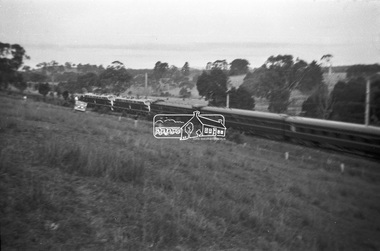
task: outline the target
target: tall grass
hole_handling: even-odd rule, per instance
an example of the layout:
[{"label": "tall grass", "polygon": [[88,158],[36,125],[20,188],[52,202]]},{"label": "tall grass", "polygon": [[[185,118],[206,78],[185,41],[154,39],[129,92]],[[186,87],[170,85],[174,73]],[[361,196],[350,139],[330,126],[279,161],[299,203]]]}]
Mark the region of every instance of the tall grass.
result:
[{"label": "tall grass", "polygon": [[[17,223],[3,220],[2,224],[20,234],[6,234],[7,238],[17,236],[25,237],[27,243],[33,243],[28,237],[45,236],[50,242],[41,246],[46,249],[68,249],[125,250],[218,250],[238,248],[249,250],[333,250],[363,247],[364,233],[376,234],[374,222],[379,219],[377,202],[379,187],[376,181],[369,183],[357,175],[344,175],[311,162],[298,162],[292,159],[284,160],[283,154],[275,154],[269,150],[276,147],[280,151],[302,151],[298,148],[263,140],[251,140],[252,147],[238,144],[243,135],[231,135],[236,144],[228,141],[187,141],[154,139],[150,122],[139,121],[137,129],[129,119],[91,113],[77,113],[65,108],[35,102],[27,106],[14,100],[0,100],[0,112],[4,120],[0,120],[0,168],[3,188],[0,200],[10,218]],[[55,232],[43,228],[47,220],[60,223],[60,228]],[[84,240],[96,246],[83,246]],[[323,153],[315,152],[315,156],[324,157]],[[370,242],[376,248],[376,243],[372,238]],[[8,239],[10,243],[18,243],[13,239]],[[56,243],[64,243],[63,248]],[[363,231],[358,234],[356,228]],[[31,235],[25,233],[36,231]],[[256,145],[263,149],[257,150]]]},{"label": "tall grass", "polygon": [[57,167],[66,172],[80,175],[96,177],[104,177],[112,181],[121,181],[138,183],[142,183],[143,181],[145,169],[145,160],[131,152],[120,151],[118,148],[106,148],[102,145],[96,145],[96,143],[90,140],[77,142],[76,141],[72,142],[63,141],[57,138],[53,138],[46,141],[42,148],[39,151],[39,159],[43,162],[52,167]]}]

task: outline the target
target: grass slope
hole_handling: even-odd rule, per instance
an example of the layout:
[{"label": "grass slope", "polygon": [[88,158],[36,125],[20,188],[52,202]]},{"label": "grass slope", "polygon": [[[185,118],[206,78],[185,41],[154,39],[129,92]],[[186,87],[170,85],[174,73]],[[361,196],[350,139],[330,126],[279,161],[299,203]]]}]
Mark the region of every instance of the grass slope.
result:
[{"label": "grass slope", "polygon": [[[260,139],[246,138],[247,145],[240,145],[227,141],[199,141],[159,140],[152,137],[152,123],[141,121],[136,129],[132,120],[93,113],[75,113],[71,109],[28,100],[27,102],[0,94],[0,174],[1,250],[247,250],[380,250],[380,186],[379,164],[369,161],[338,156],[337,162],[345,161],[349,170],[342,175],[334,164],[324,164],[332,155],[328,153]],[[310,156],[304,160],[299,158],[284,160],[283,151],[289,151],[292,156]]]}]

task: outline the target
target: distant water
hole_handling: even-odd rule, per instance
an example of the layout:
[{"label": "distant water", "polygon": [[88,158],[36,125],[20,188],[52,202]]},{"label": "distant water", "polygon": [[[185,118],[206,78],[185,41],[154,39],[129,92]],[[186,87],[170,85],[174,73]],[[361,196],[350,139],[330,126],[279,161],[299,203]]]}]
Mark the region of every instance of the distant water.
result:
[{"label": "distant water", "polygon": [[22,45],[31,59],[25,62],[28,65],[35,67],[36,64],[43,62],[49,62],[54,60],[61,64],[67,62],[87,64],[87,63],[106,66],[116,60],[122,61],[127,68],[141,69],[144,68],[153,68],[157,61],[166,62],[170,65],[174,65],[181,68],[185,62],[189,62],[190,67],[204,68],[208,62],[220,59],[226,59],[229,63],[238,58],[248,59],[252,67],[258,67],[262,65],[270,55],[289,54],[309,62],[313,60],[319,61],[322,56],[326,54],[333,54],[333,65],[371,64],[380,62],[380,50],[379,46],[372,44],[343,44],[339,45],[319,44],[298,44],[264,43],[196,43],[194,44],[152,44],[130,45],[79,45],[69,45],[65,46],[51,45]]}]

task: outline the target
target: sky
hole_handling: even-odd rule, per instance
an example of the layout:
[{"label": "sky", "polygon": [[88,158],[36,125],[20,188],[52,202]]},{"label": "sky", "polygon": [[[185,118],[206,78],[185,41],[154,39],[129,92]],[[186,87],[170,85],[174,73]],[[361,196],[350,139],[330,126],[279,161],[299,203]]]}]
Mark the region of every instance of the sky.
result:
[{"label": "sky", "polygon": [[181,68],[186,61],[193,67],[205,67],[207,62],[226,59],[229,63],[238,58],[249,60],[251,68],[261,66],[271,55],[289,54],[309,62],[313,60],[319,61],[324,54],[333,54],[332,65],[372,64],[380,62],[380,0],[0,0],[0,41],[4,43],[20,44],[31,58],[24,63],[33,67],[37,64],[54,60],[62,64],[67,62],[108,66],[115,60],[122,61],[127,68],[153,68],[157,61],[166,62]]}]

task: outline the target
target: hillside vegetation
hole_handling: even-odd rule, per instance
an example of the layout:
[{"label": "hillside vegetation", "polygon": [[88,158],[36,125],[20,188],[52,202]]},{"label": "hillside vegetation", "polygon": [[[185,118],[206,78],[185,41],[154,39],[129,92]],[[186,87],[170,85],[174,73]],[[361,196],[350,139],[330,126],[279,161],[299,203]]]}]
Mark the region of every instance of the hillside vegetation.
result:
[{"label": "hillside vegetation", "polygon": [[[0,170],[1,250],[376,250],[380,249],[379,233],[380,211],[380,175],[378,163],[261,139],[239,136],[244,144],[236,144],[230,141],[176,140],[155,139],[152,134],[152,122],[139,120],[137,128],[128,118],[92,113],[77,113],[68,108],[6,96],[0,93]],[[286,150],[292,156],[286,161],[283,154]],[[346,163],[344,173],[340,172],[339,164]]]}]

